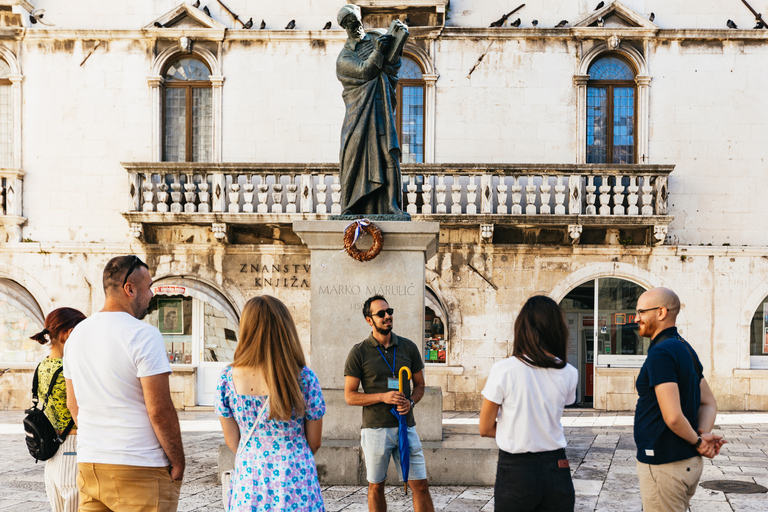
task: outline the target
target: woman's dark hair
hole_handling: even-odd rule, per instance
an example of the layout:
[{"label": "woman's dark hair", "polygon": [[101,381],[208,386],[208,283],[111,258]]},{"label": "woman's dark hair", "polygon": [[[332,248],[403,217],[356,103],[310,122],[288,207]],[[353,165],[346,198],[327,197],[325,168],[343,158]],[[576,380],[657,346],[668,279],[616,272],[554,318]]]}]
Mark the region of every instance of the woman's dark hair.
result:
[{"label": "woman's dark hair", "polygon": [[87,317],[81,312],[73,308],[63,307],[55,310],[48,314],[45,320],[45,328],[40,332],[30,337],[34,340],[43,345],[49,342],[45,335],[49,334],[51,338],[58,336],[61,333],[73,328]]},{"label": "woman's dark hair", "polygon": [[[565,364],[568,331],[563,312],[557,303],[549,297],[538,295],[529,298],[521,310],[515,322],[513,356],[530,365],[543,368],[563,368]],[[549,356],[545,352],[553,354],[555,358]]]}]

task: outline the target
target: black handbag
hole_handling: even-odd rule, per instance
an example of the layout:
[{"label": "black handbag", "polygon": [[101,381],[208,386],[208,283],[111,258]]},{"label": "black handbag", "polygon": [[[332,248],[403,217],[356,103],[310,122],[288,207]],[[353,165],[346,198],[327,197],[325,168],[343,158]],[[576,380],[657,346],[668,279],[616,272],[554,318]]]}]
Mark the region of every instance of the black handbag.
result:
[{"label": "black handbag", "polygon": [[52,376],[46,396],[41,409],[37,408],[39,400],[37,392],[38,384],[39,364],[33,377],[32,390],[32,408],[25,410],[26,416],[23,421],[23,425],[26,435],[26,444],[29,452],[36,461],[45,461],[54,456],[60,446],[64,441],[75,424],[72,418],[64,431],[59,436],[44,412],[53,389],[58,377],[62,371],[62,368],[57,369]]}]

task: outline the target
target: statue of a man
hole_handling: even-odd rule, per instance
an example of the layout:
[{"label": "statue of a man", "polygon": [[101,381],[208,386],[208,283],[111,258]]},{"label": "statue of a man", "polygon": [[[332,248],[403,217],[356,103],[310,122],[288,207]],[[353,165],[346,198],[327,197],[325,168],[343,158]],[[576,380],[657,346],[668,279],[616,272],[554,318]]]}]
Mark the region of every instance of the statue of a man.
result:
[{"label": "statue of a man", "polygon": [[[357,5],[345,5],[339,12],[337,21],[346,30],[349,37],[337,59],[336,69],[338,78],[343,86],[343,98],[346,108],[341,137],[340,161],[341,203],[343,214],[387,214],[402,215],[402,181],[399,162],[401,153],[398,141],[395,118],[397,76],[401,65],[400,55],[396,54],[391,61],[387,61],[388,50],[393,41],[393,36],[379,31],[364,32],[360,9]],[[398,28],[408,29],[398,21]]]}]

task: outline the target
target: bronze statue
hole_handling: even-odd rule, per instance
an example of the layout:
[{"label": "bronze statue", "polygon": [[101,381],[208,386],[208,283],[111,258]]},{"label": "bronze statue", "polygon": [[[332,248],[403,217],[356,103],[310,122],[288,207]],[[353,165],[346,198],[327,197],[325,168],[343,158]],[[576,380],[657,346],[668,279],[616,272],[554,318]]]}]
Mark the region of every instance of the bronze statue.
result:
[{"label": "bronze statue", "polygon": [[339,12],[337,20],[340,26],[346,29],[348,38],[336,62],[337,77],[343,86],[343,98],[346,108],[341,137],[340,162],[341,202],[343,215],[374,214],[405,215],[402,210],[402,181],[399,162],[401,153],[397,135],[395,117],[397,76],[401,65],[401,52],[408,34],[407,29],[400,21],[393,22],[388,33],[381,30],[364,32],[360,9],[357,5],[345,5]]}]

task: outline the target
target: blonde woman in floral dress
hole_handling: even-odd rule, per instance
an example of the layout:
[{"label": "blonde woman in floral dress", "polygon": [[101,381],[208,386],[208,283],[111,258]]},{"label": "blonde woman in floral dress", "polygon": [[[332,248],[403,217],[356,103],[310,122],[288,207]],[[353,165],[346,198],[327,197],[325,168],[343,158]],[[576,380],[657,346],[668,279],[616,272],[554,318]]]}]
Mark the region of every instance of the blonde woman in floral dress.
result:
[{"label": "blonde woman in floral dress", "polygon": [[222,371],[216,395],[216,411],[220,418],[226,443],[236,455],[227,501],[227,510],[239,512],[264,511],[325,511],[313,455],[320,446],[325,404],[317,377],[306,365],[293,320],[285,305],[273,296],[261,296],[249,300],[244,309],[240,324],[240,336],[233,363]]}]

